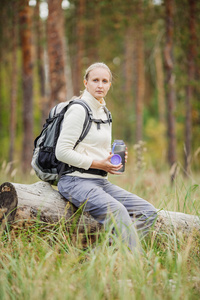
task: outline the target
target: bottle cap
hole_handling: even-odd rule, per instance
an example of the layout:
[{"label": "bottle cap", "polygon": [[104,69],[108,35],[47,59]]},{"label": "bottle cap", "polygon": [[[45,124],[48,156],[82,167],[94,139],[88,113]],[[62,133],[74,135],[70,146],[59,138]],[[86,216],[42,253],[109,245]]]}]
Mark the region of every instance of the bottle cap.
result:
[{"label": "bottle cap", "polygon": [[113,165],[117,165],[121,163],[122,160],[120,155],[116,154],[114,154],[111,158],[111,162]]}]

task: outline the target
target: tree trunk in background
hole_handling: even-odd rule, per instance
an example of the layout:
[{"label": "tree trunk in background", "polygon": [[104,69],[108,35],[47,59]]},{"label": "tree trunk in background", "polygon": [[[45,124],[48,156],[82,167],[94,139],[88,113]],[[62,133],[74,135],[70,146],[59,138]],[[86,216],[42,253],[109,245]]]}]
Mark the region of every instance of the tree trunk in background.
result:
[{"label": "tree trunk in background", "polygon": [[36,52],[37,68],[39,80],[40,90],[40,105],[42,114],[41,117],[41,123],[44,124],[44,122],[48,114],[48,109],[46,93],[45,88],[45,81],[44,60],[44,49],[43,45],[44,41],[44,34],[43,30],[44,30],[42,21],[40,17],[39,7],[40,3],[40,1],[38,0],[37,1],[34,12],[35,29],[36,35]]},{"label": "tree trunk in background", "polygon": [[124,97],[125,103],[124,112],[126,117],[124,121],[125,133],[124,139],[127,141],[131,142],[135,141],[134,129],[133,124],[132,118],[131,116],[135,113],[133,112],[134,106],[134,86],[135,62],[134,55],[135,51],[134,42],[135,44],[134,35],[134,25],[133,18],[134,12],[130,9],[129,8],[127,19],[129,24],[125,30],[124,41],[124,78],[125,78],[123,86],[124,90]]},{"label": "tree trunk in background", "polygon": [[0,27],[0,45],[1,43],[0,48],[0,63],[1,61],[0,66],[0,139],[2,139],[3,133],[3,124],[2,120],[3,110],[2,91],[2,68],[4,60],[3,59],[3,52],[1,44],[2,45],[3,26],[3,20],[2,13],[3,15],[3,10],[1,10]]},{"label": "tree trunk in background", "polygon": [[77,12],[77,27],[76,31],[77,41],[76,57],[75,68],[73,84],[74,88],[74,94],[78,96],[79,96],[81,90],[82,84],[82,75],[83,65],[84,49],[84,45],[85,27],[84,23],[85,5],[85,0],[80,0],[78,1]]},{"label": "tree trunk in background", "polygon": [[66,100],[67,90],[67,85],[65,71],[65,49],[64,20],[64,16],[61,5],[62,0],[48,0],[49,13],[47,21],[47,30],[48,52],[49,67],[50,87],[51,91],[50,100],[50,107],[52,107],[58,103]]},{"label": "tree trunk in background", "polygon": [[133,43],[134,37],[134,30],[133,28],[134,24],[130,24],[132,25],[128,27],[125,33],[125,53],[124,57],[125,61],[124,65],[125,73],[125,95],[126,103],[128,107],[128,109],[132,109],[133,99],[133,83],[134,63],[134,41]]},{"label": "tree trunk in background", "polygon": [[24,132],[22,154],[22,169],[25,173],[30,169],[30,165],[32,156],[33,148],[33,69],[32,46],[32,37],[31,28],[32,24],[31,15],[31,8],[28,4],[28,0],[20,0],[20,33],[21,37],[22,57],[23,79],[23,128]]},{"label": "tree trunk in background", "polygon": [[14,158],[14,149],[16,133],[16,113],[17,93],[17,50],[18,22],[18,16],[16,12],[17,12],[18,8],[18,2],[12,1],[13,7],[14,12],[12,16],[12,51],[11,66],[12,70],[11,77],[11,97],[10,102],[11,100],[10,107],[10,135],[9,156],[9,162],[13,162]]},{"label": "tree trunk in background", "polygon": [[193,82],[195,78],[195,60],[197,53],[197,42],[196,21],[196,1],[194,0],[188,0],[189,6],[189,43],[187,56],[188,62],[187,60],[188,66],[187,65],[188,73],[188,83],[186,89],[186,102],[185,106],[186,110],[185,134],[185,175],[188,175],[191,157],[191,153],[192,131],[192,118],[191,114],[192,108],[192,101],[194,90]]},{"label": "tree trunk in background", "polygon": [[145,82],[144,61],[144,35],[143,37],[144,30],[143,26],[144,22],[143,5],[143,1],[139,0],[137,6],[136,10],[137,18],[137,24],[135,28],[135,35],[136,39],[135,39],[136,61],[136,77],[137,75],[136,84],[136,97],[135,101],[136,111],[135,109],[136,117],[136,143],[143,139],[143,106],[145,91]]},{"label": "tree trunk in background", "polygon": [[[101,0],[94,0],[93,5],[94,6],[93,11],[93,19],[89,26],[88,27],[88,34],[86,31],[86,36],[90,35],[89,36],[89,40],[87,40],[87,45],[89,41],[89,47],[88,56],[89,60],[88,65],[89,65],[95,62],[99,61],[99,47],[101,39],[100,33],[101,23],[101,3],[100,5]],[[94,24],[94,19],[95,21],[95,27]]]},{"label": "tree trunk in background", "polygon": [[[174,6],[173,8],[174,0],[165,0],[166,18],[166,40],[165,51],[164,55],[165,55],[166,78],[166,96],[167,100],[168,118],[167,120],[168,124],[168,160],[171,167],[175,166],[176,160],[176,141],[175,122],[175,118],[174,114],[175,110],[175,90],[174,85],[175,81],[175,77],[173,73],[174,69],[173,54],[173,24]],[[171,181],[173,182],[175,176],[176,168],[172,168]]]},{"label": "tree trunk in background", "polygon": [[164,79],[163,64],[161,52],[160,46],[158,46],[155,53],[155,58],[156,76],[157,89],[158,95],[158,107],[159,121],[164,124],[165,124],[165,113],[166,109],[165,104],[165,98],[164,83]]}]

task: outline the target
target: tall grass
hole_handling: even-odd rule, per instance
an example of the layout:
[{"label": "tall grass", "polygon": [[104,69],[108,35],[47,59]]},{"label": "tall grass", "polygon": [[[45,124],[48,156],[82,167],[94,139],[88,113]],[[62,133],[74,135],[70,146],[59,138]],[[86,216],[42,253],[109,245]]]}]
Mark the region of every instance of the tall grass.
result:
[{"label": "tall grass", "polygon": [[[0,241],[0,299],[92,299],[116,299],[151,300],[164,299],[168,300],[187,299],[196,300],[200,298],[200,236],[195,232],[182,238],[174,233],[170,235],[160,231],[156,237],[153,232],[143,243],[144,254],[133,254],[114,236],[109,233],[101,232],[97,244],[82,248],[78,234],[73,240],[62,224],[50,227],[37,223],[37,226],[5,232]],[[112,181],[150,201],[158,208],[199,215],[200,207],[199,179],[197,175],[191,179],[187,180],[180,176],[172,188],[168,181],[169,175],[165,172],[158,174],[153,170],[135,175],[132,170],[128,170],[126,176],[110,178]],[[111,236],[113,240],[113,245],[108,244]],[[2,182],[10,179],[6,178]]]}]

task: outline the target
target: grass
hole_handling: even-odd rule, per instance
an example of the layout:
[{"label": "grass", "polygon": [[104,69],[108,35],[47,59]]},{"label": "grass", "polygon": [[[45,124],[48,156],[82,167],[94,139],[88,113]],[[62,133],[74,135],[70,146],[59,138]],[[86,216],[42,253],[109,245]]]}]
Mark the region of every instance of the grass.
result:
[{"label": "grass", "polygon": [[[187,299],[195,300],[200,298],[200,235],[194,232],[184,237],[177,236],[174,232],[170,236],[161,231],[156,237],[152,234],[147,240],[143,242],[144,255],[133,254],[114,236],[112,237],[114,241],[113,245],[109,247],[109,240],[110,234],[102,233],[96,245],[88,245],[88,249],[83,249],[77,239],[72,241],[69,234],[61,223],[58,227],[42,229],[38,226],[33,226],[17,232],[13,231],[5,232],[0,241],[0,299],[85,299],[89,300],[112,299],[151,300],[164,299],[168,300]],[[193,175],[188,181],[180,175],[172,188],[169,183],[169,175],[166,171],[158,174],[152,169],[137,174],[127,168],[127,175],[119,177],[112,176],[111,181],[137,194],[153,203],[157,208],[199,215],[200,210],[199,175]],[[15,181],[10,178],[1,172],[0,177],[2,182],[7,181]],[[30,183],[35,181],[35,177],[31,175],[26,182]]]}]

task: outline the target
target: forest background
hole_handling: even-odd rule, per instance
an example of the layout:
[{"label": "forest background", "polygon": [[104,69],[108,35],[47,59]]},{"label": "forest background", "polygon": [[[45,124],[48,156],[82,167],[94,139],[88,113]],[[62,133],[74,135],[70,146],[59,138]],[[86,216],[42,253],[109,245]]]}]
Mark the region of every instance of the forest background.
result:
[{"label": "forest background", "polygon": [[17,166],[25,173],[30,172],[30,163],[33,151],[33,140],[39,133],[51,107],[61,101],[69,100],[73,95],[77,95],[84,88],[82,81],[85,69],[93,62],[104,61],[112,70],[114,78],[111,90],[106,98],[107,106],[113,114],[113,139],[123,139],[129,147],[130,154],[136,157],[138,169],[143,167],[143,153],[146,162],[158,172],[167,169],[171,170],[171,180],[175,175],[178,167],[186,175],[199,171],[200,161],[200,48],[200,2],[193,0],[131,0],[103,0],[62,0],[37,1],[17,0],[1,0],[0,37],[0,163],[7,162],[15,175]]}]

